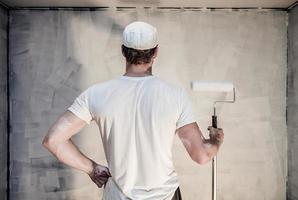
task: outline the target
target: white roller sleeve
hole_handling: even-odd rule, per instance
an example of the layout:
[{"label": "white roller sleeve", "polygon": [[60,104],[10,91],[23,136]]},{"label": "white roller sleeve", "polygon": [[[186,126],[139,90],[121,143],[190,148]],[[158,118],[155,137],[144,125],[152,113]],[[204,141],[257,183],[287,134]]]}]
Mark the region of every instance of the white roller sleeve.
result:
[{"label": "white roller sleeve", "polygon": [[206,91],[223,92],[229,92],[233,90],[234,86],[231,82],[225,81],[201,81],[195,80],[197,81],[191,81],[191,89],[195,91]]}]

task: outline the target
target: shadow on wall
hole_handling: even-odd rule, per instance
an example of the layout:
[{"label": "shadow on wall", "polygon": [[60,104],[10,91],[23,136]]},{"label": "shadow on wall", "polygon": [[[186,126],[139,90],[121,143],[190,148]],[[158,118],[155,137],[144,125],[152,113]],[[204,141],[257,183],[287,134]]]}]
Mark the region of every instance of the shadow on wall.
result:
[{"label": "shadow on wall", "polygon": [[7,157],[8,146],[7,145],[7,127],[8,113],[7,90],[7,69],[8,65],[7,60],[7,32],[8,14],[7,10],[0,5],[0,62],[0,117],[0,159],[0,199],[7,199]]},{"label": "shadow on wall", "polygon": [[298,162],[297,158],[298,144],[298,134],[297,136],[298,128],[298,122],[297,124],[298,118],[297,112],[298,104],[298,86],[297,82],[298,78],[298,69],[297,71],[298,63],[298,42],[297,44],[298,38],[298,7],[297,5],[290,11],[289,15],[288,38],[288,69],[287,67],[288,73],[288,83],[287,87],[288,91],[287,106],[287,115],[288,115],[287,119],[288,139],[288,178],[287,199],[294,200],[298,198]]},{"label": "shadow on wall", "polygon": [[[107,64],[107,60],[112,59],[120,60],[120,52],[115,52],[103,58],[104,52],[113,46],[118,39],[113,38],[122,31],[122,25],[117,24],[109,11],[91,12],[69,11],[23,11],[11,11],[10,53],[11,59],[10,66],[11,70],[10,79],[11,101],[12,105],[11,120],[12,129],[11,134],[11,165],[12,171],[10,179],[11,183],[11,199],[80,199],[84,198],[91,199],[98,199],[100,189],[96,187],[86,175],[61,163],[51,154],[44,149],[41,144],[42,139],[51,125],[57,118],[73,101],[84,89],[96,82],[105,80],[117,75],[121,71],[111,71],[109,67],[99,67]],[[99,135],[91,126],[85,129],[73,138],[81,149],[95,160],[102,163],[106,161],[102,152]],[[86,141],[86,137],[80,137],[81,134],[92,134]],[[90,141],[90,137],[99,139]],[[97,71],[90,70],[90,68],[97,69]]]}]

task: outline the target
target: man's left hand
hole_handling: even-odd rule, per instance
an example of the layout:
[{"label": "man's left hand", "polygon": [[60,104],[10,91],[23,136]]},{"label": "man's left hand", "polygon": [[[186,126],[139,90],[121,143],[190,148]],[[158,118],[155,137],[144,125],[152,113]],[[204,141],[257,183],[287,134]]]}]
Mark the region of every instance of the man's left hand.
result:
[{"label": "man's left hand", "polygon": [[108,168],[97,163],[93,162],[93,169],[91,173],[89,174],[88,174],[92,181],[100,188],[104,185],[105,185],[108,180],[109,177],[111,177],[111,175]]}]

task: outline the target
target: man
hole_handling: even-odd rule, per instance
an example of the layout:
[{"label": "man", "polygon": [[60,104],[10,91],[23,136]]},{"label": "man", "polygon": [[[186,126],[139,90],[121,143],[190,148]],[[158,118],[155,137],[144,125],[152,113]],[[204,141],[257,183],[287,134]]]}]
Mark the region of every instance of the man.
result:
[{"label": "man", "polygon": [[[104,186],[103,199],[108,200],[138,199],[147,200],[181,200],[178,178],[172,160],[171,147],[176,132],[190,156],[194,161],[200,164],[205,164],[216,155],[223,141],[224,135],[222,129],[209,127],[209,139],[204,138],[194,118],[192,111],[192,106],[185,89],[178,87],[152,75],[152,66],[158,51],[157,29],[148,23],[137,21],[126,26],[123,32],[122,54],[126,59],[126,70],[125,74],[108,81],[99,83],[89,87],[77,97],[73,103],[58,119],[51,127],[43,141],[44,146],[63,163],[87,173],[98,187]],[[97,163],[81,153],[70,138],[82,129],[87,124],[94,120],[98,126],[103,142],[108,168]]]}]

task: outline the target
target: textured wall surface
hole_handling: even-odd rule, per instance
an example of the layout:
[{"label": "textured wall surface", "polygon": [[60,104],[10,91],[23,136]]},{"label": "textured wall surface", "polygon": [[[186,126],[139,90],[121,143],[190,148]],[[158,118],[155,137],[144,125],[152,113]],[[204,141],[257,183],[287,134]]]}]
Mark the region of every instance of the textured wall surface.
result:
[{"label": "textured wall surface", "polygon": [[73,0],[60,1],[56,0],[49,0],[45,1],[33,0],[0,0],[10,6],[25,7],[72,7],[101,7],[108,6],[113,7],[118,6],[127,7],[131,6],[134,7],[138,6],[169,7],[173,6],[180,7],[206,7],[229,8],[235,8],[239,7],[246,8],[250,7],[255,8],[259,7],[268,8],[286,8],[296,1],[294,0],[264,0],[260,1],[254,0],[223,0],[186,0],[161,0],[157,1],[151,0],[143,1],[127,0],[123,1],[115,0],[91,0],[87,1]]},{"label": "textured wall surface", "polygon": [[291,10],[289,15],[288,42],[288,88],[287,109],[287,113],[288,143],[288,194],[289,200],[293,200],[298,199],[298,154],[297,156],[298,148],[298,91],[298,30],[298,5],[295,8]]},{"label": "textured wall surface", "polygon": [[7,68],[8,64],[7,63],[7,33],[8,13],[6,9],[0,6],[0,200],[7,200],[6,194],[7,182],[7,145],[7,120],[8,116],[7,103]]},{"label": "textured wall surface", "polygon": [[[200,127],[206,137],[212,111],[212,100],[231,99],[231,94],[196,93],[190,90],[190,81],[195,79],[212,80],[229,80],[235,83],[237,100],[235,104],[218,105],[219,126],[225,130],[225,141],[218,155],[218,199],[233,200],[237,199],[246,200],[282,200],[286,198],[287,152],[286,108],[287,14],[281,11],[215,11],[211,12],[168,10],[146,10],[58,11],[12,11],[11,17],[10,48],[12,122],[11,165],[12,171],[11,182],[12,186],[11,199],[33,200],[54,199],[100,199],[102,191],[93,184],[87,175],[61,164],[41,146],[41,140],[54,120],[68,107],[79,93],[94,83],[108,80],[124,73],[125,63],[120,51],[121,35],[124,26],[133,20],[144,20],[156,26],[159,32],[160,48],[157,60],[153,67],[153,73],[163,79],[181,86],[187,89],[194,105],[195,116]],[[173,146],[174,161],[180,180],[183,199],[191,200],[207,200],[211,198],[211,162],[205,165],[198,165],[191,160],[177,136]],[[99,133],[94,122],[74,137],[74,141],[83,152],[99,163],[106,164]]]}]

